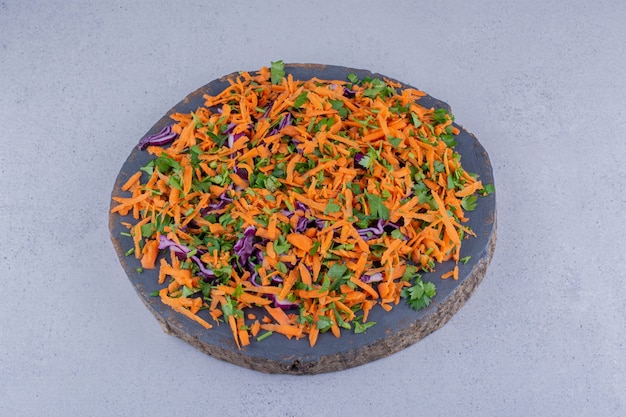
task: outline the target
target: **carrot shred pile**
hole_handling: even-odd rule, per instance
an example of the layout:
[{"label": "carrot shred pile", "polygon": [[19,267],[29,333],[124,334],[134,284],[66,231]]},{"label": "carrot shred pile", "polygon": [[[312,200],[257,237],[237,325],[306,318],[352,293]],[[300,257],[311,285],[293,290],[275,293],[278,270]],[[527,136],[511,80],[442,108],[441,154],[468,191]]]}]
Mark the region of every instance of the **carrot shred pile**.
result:
[{"label": "carrot shred pile", "polygon": [[485,192],[482,182],[462,168],[459,154],[452,149],[459,130],[453,125],[453,117],[446,110],[421,107],[418,101],[425,93],[385,80],[350,77],[348,81],[312,79],[298,82],[290,74],[279,78],[266,66],[255,73],[240,72],[219,95],[204,97],[206,105],[189,114],[173,113],[171,131],[178,135],[169,146],[146,146],[155,158],[121,186],[130,196],[116,197],[113,212],[136,220],[125,224],[133,241],[132,250],[144,269],[158,268],[162,302],[208,329],[213,325],[198,315],[199,310],[208,310],[207,320],[227,323],[239,348],[275,333],[296,339],[307,337],[313,347],[320,333],[329,331],[337,337],[345,330],[362,331],[375,304],[388,311],[398,304],[421,271],[433,271],[437,263],[452,260],[456,266],[441,278],[457,279],[461,242],[473,233],[466,225],[465,209],[475,205],[475,195]]}]

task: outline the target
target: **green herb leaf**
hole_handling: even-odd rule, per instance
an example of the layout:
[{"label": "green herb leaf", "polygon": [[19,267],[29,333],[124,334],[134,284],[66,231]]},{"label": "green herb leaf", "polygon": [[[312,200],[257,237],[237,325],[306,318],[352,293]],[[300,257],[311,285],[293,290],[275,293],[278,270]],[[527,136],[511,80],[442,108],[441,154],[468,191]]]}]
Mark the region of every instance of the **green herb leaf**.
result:
[{"label": "green herb leaf", "polygon": [[343,100],[336,100],[330,99],[328,100],[331,104],[333,109],[338,111],[339,116],[344,119],[347,118],[350,112],[348,108],[344,106],[344,104]]},{"label": "green herb leaf", "polygon": [[272,175],[266,177],[263,182],[265,188],[269,191],[273,193],[276,189],[280,187],[281,183],[280,182],[277,178]]},{"label": "green herb leaf", "polygon": [[395,229],[391,232],[391,236],[395,239],[400,240],[404,238],[404,236],[400,230],[399,229]]},{"label": "green herb leaf", "polygon": [[222,311],[224,315],[225,320],[226,319],[230,316],[241,317],[243,316],[243,311],[237,308],[237,304],[236,300],[232,299],[230,296],[226,295],[225,297],[227,302],[222,305]]},{"label": "green herb leaf", "polygon": [[287,242],[286,238],[281,234],[282,235],[279,235],[277,240],[273,242],[273,248],[277,255],[280,255],[287,252],[291,247],[291,244]]},{"label": "green herb leaf", "polygon": [[296,109],[298,109],[308,100],[307,97],[308,93],[306,92],[302,92],[294,101],[294,105],[292,106]]},{"label": "green herb leaf", "polygon": [[228,280],[232,275],[232,268],[229,264],[228,266],[224,266],[220,268],[214,268],[213,271],[217,278],[221,281]]},{"label": "green herb leaf", "polygon": [[333,323],[331,319],[325,316],[320,316],[317,321],[316,323],[316,327],[323,333],[327,331],[332,327]]},{"label": "green herb leaf", "polygon": [[310,255],[312,256],[316,254],[320,246],[320,242],[316,240],[317,241],[314,241],[312,246],[309,252]]},{"label": "green herb leaf", "polygon": [[189,147],[189,151],[191,158],[190,160],[193,166],[197,166],[198,165],[200,161],[199,156],[203,154],[203,152],[201,148],[197,145],[192,145],[194,146]]},{"label": "green herb leaf", "polygon": [[270,74],[271,76],[271,83],[276,85],[281,84],[282,81],[285,76],[284,66],[284,62],[281,60],[277,60],[279,61],[271,62]]},{"label": "green herb leaf", "polygon": [[327,205],[325,209],[324,214],[334,213],[342,211],[341,210],[341,206],[338,204],[332,201],[332,198]]},{"label": "green herb leaf", "polygon": [[228,138],[228,135],[222,135],[224,134],[219,135],[209,131],[207,131],[207,134],[213,141],[218,147],[222,147]]},{"label": "green herb leaf", "polygon": [[163,153],[154,160],[154,164],[158,170],[160,172],[165,174],[169,173],[170,169],[178,170],[182,169],[180,164],[176,161],[164,153]]},{"label": "green herb leaf", "polygon": [[443,134],[438,137],[450,148],[451,148],[457,145],[457,141],[456,140],[452,134]]},{"label": "green herb leaf", "polygon": [[329,288],[331,291],[336,290],[343,284],[348,282],[352,273],[348,269],[346,265],[338,263],[334,263],[329,269],[327,273],[328,278],[332,280],[332,282]]},{"label": "green herb leaf", "polygon": [[334,313],[335,318],[337,321],[338,326],[347,330],[351,330],[351,325],[342,318],[336,307],[334,302],[329,305]]},{"label": "green herb leaf", "polygon": [[182,191],[182,186],[180,180],[174,175],[172,175],[167,182],[167,184],[174,188],[179,189],[177,190]]},{"label": "green herb leaf", "polygon": [[236,298],[240,297],[244,292],[243,288],[241,284],[239,284],[235,289],[233,292],[232,296]]},{"label": "green herb leaf", "polygon": [[402,139],[400,138],[392,137],[388,139],[389,143],[395,148],[397,148],[400,144],[402,141]]},{"label": "green herb leaf", "polygon": [[329,101],[331,105],[333,110],[337,110],[338,111],[344,108],[344,104],[343,100],[339,99],[331,99],[327,100]]},{"label": "green herb leaf", "polygon": [[435,110],[433,115],[433,119],[436,124],[442,124],[446,123],[449,119],[453,121],[453,116],[449,114],[447,110],[443,108],[440,108]]},{"label": "green herb leaf", "polygon": [[287,266],[282,262],[277,262],[276,266],[276,270],[277,270],[281,272],[286,274],[288,271]]},{"label": "green herb leaf", "polygon": [[194,112],[191,113],[191,114],[195,129],[198,129],[202,127],[203,125],[203,123],[202,122]]},{"label": "green herb leaf", "polygon": [[453,175],[449,175],[447,178],[447,189],[453,189],[458,186],[458,181],[455,181],[455,179]]},{"label": "green herb leaf", "polygon": [[420,276],[413,286],[404,288],[401,293],[401,297],[406,298],[409,306],[417,311],[427,307],[430,303],[432,299],[436,294],[436,288],[434,284],[430,282],[423,282]]},{"label": "green herb leaf", "polygon": [[420,127],[422,124],[418,117],[415,113],[411,112],[411,118],[412,122],[415,127]]},{"label": "green herb leaf", "polygon": [[352,191],[355,195],[360,195],[362,192],[360,185],[358,183],[354,183],[350,182],[349,184],[348,182],[348,186]]},{"label": "green herb leaf", "polygon": [[420,180],[420,181],[415,183],[414,187],[414,191],[418,198],[419,204],[429,204],[432,208],[434,205],[434,200],[432,196],[432,192],[424,182]]},{"label": "green herb leaf", "polygon": [[198,283],[200,289],[202,293],[204,299],[210,299],[210,294],[213,287],[210,283],[205,282],[204,280],[199,280]]},{"label": "green herb leaf", "polygon": [[366,155],[359,160],[358,164],[363,167],[367,169],[369,169],[372,165],[372,159],[370,156]]},{"label": "green herb leaf", "polygon": [[351,83],[356,84],[360,83],[360,79],[359,78],[356,74],[352,73],[351,73],[347,75],[347,78]]},{"label": "green herb leaf", "polygon": [[323,278],[322,284],[319,289],[319,292],[322,293],[327,290],[329,289],[331,283],[329,278],[326,274]]},{"label": "green herb leaf", "polygon": [[491,194],[495,192],[495,186],[492,184],[485,184],[483,187],[483,189],[479,190],[479,193],[483,195],[487,195]]},{"label": "green herb leaf", "polygon": [[144,237],[151,237],[156,230],[155,225],[152,223],[147,223],[141,226],[141,235]]},{"label": "green herb leaf", "polygon": [[354,328],[354,333],[360,334],[361,333],[365,333],[367,329],[368,329],[375,325],[377,323],[375,322],[369,322],[363,323],[359,320],[355,320],[354,323],[355,327]]},{"label": "green herb leaf", "polygon": [[219,217],[219,222],[222,226],[226,227],[234,223],[235,223],[235,219],[233,219],[231,213],[229,212],[224,214]]},{"label": "green herb leaf", "polygon": [[414,279],[421,279],[421,275],[417,272],[418,268],[414,265],[408,264],[406,267],[404,272],[401,278],[402,281],[410,281]]},{"label": "green herb leaf", "polygon": [[152,160],[139,169],[144,172],[151,176],[153,173],[154,172],[155,160]]},{"label": "green herb leaf", "polygon": [[474,195],[470,195],[462,198],[461,202],[461,206],[466,210],[468,211],[472,211],[476,208],[477,204],[477,197]]},{"label": "green herb leaf", "polygon": [[390,215],[389,209],[384,205],[383,200],[379,196],[372,194],[366,192],[365,194],[367,198],[370,209],[371,214],[376,217],[380,218],[384,220],[388,220]]},{"label": "green herb leaf", "polygon": [[194,290],[186,286],[183,286],[182,288],[181,297],[186,298],[194,294]]},{"label": "green herb leaf", "polygon": [[333,279],[337,279],[342,277],[348,269],[348,267],[347,266],[343,264],[335,263],[329,269],[327,273],[329,278]]},{"label": "green herb leaf", "polygon": [[374,98],[380,94],[385,97],[391,96],[395,92],[392,87],[388,86],[384,81],[376,78],[371,81],[370,88],[368,88],[363,92],[363,96],[370,98]]}]

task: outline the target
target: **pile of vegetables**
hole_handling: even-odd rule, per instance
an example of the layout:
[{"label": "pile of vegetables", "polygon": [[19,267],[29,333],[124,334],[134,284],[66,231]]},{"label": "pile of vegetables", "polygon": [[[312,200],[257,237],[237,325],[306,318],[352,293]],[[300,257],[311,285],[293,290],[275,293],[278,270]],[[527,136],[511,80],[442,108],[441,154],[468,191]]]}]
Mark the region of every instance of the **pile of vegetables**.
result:
[{"label": "pile of vegetables", "polygon": [[[427,307],[436,293],[435,283],[421,280],[420,271],[434,271],[436,264],[453,259],[455,268],[441,277],[458,279],[458,265],[462,241],[473,233],[465,224],[465,212],[475,208],[477,196],[494,190],[461,167],[460,155],[453,150],[458,132],[448,111],[419,106],[423,92],[387,80],[349,75],[346,80],[295,80],[284,72],[281,60],[254,73],[240,72],[219,95],[205,97],[205,105],[189,114],[171,114],[173,123],[158,134],[144,138],[138,146],[155,157],[121,187],[129,197],[115,197],[113,212],[132,216],[135,222],[124,223],[134,244],[127,254],[139,258],[143,269],[158,268],[161,301],[208,329],[221,322],[228,323],[239,348],[277,333],[290,338],[307,338],[313,347],[320,333],[330,332],[338,338],[342,331],[363,332],[376,323],[367,321],[370,310],[377,305],[388,311],[403,300],[416,310]],[[199,317],[199,310],[208,310],[211,319]]]}]

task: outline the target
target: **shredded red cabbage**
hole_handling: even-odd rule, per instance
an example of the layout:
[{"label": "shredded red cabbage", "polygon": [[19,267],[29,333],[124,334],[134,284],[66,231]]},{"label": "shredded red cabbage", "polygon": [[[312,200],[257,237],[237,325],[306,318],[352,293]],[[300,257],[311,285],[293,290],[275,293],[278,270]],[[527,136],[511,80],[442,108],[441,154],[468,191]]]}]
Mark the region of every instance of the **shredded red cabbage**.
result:
[{"label": "shredded red cabbage", "polygon": [[234,168],[234,173],[244,180],[247,181],[249,181],[248,175],[248,171],[244,168],[243,168],[236,166]]},{"label": "shredded red cabbage", "polygon": [[373,239],[378,238],[382,235],[384,231],[383,226],[384,228],[385,222],[381,219],[379,219],[375,226],[361,229],[358,230],[359,235],[365,240],[369,240]]},{"label": "shredded red cabbage", "polygon": [[395,229],[399,229],[401,225],[388,221],[384,221],[381,219],[379,219],[375,226],[371,226],[366,228],[358,229],[359,234],[365,241],[381,237],[384,232],[390,232]]},{"label": "shredded red cabbage", "polygon": [[192,251],[187,247],[177,243],[169,239],[161,234],[159,242],[159,250],[170,248],[174,253],[180,260],[190,259],[197,265],[200,271],[200,275],[202,275],[205,280],[214,280],[217,278],[214,273],[211,269],[206,267],[197,255],[187,256]]},{"label": "shredded red cabbage", "polygon": [[343,87],[343,95],[348,98],[353,98],[356,96],[356,92],[353,90],[348,89],[347,87]]},{"label": "shredded red cabbage", "polygon": [[141,139],[137,147],[141,150],[145,150],[149,146],[163,146],[168,144],[174,141],[178,135],[178,134],[172,131],[171,124],[162,129],[159,133],[147,136]]},{"label": "shredded red cabbage", "polygon": [[277,295],[271,294],[267,294],[266,297],[272,299],[273,303],[274,306],[280,308],[284,310],[288,310],[294,308],[296,308],[300,305],[298,304],[290,301],[286,299],[280,300]]},{"label": "shredded red cabbage", "polygon": [[241,137],[245,135],[245,133],[243,132],[239,132],[241,133],[233,134],[232,132],[228,134],[228,147],[231,148],[233,147],[235,142]]},{"label": "shredded red cabbage", "polygon": [[291,124],[291,113],[287,112],[286,114],[281,121],[278,126],[269,133],[270,136],[273,135],[277,134],[285,127]]},{"label": "shredded red cabbage", "polygon": [[272,101],[268,106],[267,110],[264,113],[261,117],[261,119],[267,118],[268,117],[270,112],[272,108],[274,103]]},{"label": "shredded red cabbage", "polygon": [[296,225],[295,232],[298,233],[303,233],[308,229],[309,223],[308,219],[304,217],[300,217]]},{"label": "shredded red cabbage", "polygon": [[354,156],[354,161],[356,165],[360,165],[361,160],[366,156],[361,152],[357,152]]},{"label": "shredded red cabbage", "polygon": [[363,274],[361,277],[361,281],[365,283],[368,283],[379,282],[383,280],[383,276],[382,273],[378,272],[371,275],[369,275]]},{"label": "shredded red cabbage", "polygon": [[243,237],[236,243],[233,248],[236,255],[238,255],[240,263],[243,265],[247,264],[250,257],[254,249],[253,244],[254,236],[255,238],[256,229],[254,226],[250,226],[245,229]]},{"label": "shredded red cabbage", "polygon": [[228,197],[228,190],[225,190],[219,197],[218,201],[210,203],[207,207],[201,210],[201,214],[204,216],[212,212],[223,209],[232,202],[232,198]]},{"label": "shredded red cabbage", "polygon": [[295,212],[300,211],[302,212],[297,214],[301,215],[297,223],[294,231],[297,233],[303,233],[309,226],[311,222],[307,219],[306,214],[309,210],[308,207],[299,201],[295,203],[294,211],[293,212],[286,209],[281,210],[282,214],[283,214],[289,218],[293,216]]}]

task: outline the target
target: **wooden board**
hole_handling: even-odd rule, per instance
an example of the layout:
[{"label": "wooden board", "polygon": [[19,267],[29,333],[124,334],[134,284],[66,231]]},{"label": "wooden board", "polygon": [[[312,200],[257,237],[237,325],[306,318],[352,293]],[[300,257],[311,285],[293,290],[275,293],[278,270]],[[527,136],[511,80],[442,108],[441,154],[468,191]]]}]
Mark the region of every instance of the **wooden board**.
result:
[{"label": "wooden board", "polygon": [[[479,198],[476,210],[467,213],[468,223],[478,237],[463,241],[461,257],[471,256],[470,262],[459,265],[459,280],[441,280],[440,276],[454,267],[452,261],[439,265],[434,273],[422,274],[423,280],[435,282],[437,294],[428,308],[416,312],[402,302],[389,313],[377,307],[373,309],[368,320],[378,323],[362,334],[343,331],[339,340],[329,333],[321,334],[316,345],[311,349],[307,339],[290,340],[278,334],[239,350],[235,344],[229,327],[224,324],[206,330],[198,324],[177,313],[150,294],[159,289],[156,270],[136,272],[141,263],[132,256],[124,256],[132,244],[131,238],[120,235],[126,230],[119,222],[124,221],[132,222],[132,218],[111,214],[109,221],[111,239],[124,269],[141,300],[154,315],[166,333],[177,337],[215,358],[248,368],[267,373],[310,374],[337,371],[364,364],[392,354],[413,344],[444,325],[465,303],[483,279],[495,248],[496,238],[496,202],[495,193]],[[464,169],[479,175],[484,184],[494,183],[491,165],[486,151],[475,137],[457,124],[461,132],[457,137],[458,144],[454,149],[461,154]],[[149,129],[145,135],[154,134],[173,122],[168,116],[174,112],[189,113],[204,105],[203,94],[215,95],[228,85],[227,78],[237,76],[233,73],[211,82],[187,96]],[[367,71],[336,66],[308,64],[287,64],[284,71],[300,81],[312,78],[345,80],[348,73],[355,73],[361,78],[367,75],[380,78],[385,76]],[[111,196],[127,196],[119,189],[125,181],[152,158],[147,152],[139,151],[135,145],[140,141],[138,137],[128,144],[134,148],[120,170]],[[424,107],[449,108],[448,104],[427,95],[419,101]],[[213,322],[207,313],[204,319]],[[402,83],[402,87],[411,87]]]}]

